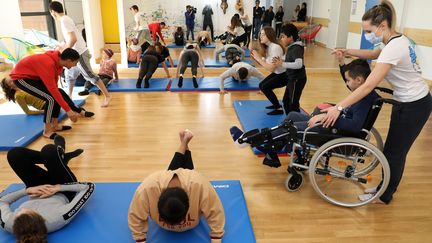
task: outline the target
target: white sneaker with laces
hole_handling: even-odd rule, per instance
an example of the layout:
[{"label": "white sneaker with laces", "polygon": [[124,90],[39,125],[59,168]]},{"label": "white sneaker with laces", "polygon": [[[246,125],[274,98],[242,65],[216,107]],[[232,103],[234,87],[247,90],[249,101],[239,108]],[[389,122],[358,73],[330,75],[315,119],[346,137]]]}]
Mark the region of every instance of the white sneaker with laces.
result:
[{"label": "white sneaker with laces", "polygon": [[364,193],[367,194],[375,194],[377,191],[377,187],[372,187],[374,188],[368,188],[364,190]]}]

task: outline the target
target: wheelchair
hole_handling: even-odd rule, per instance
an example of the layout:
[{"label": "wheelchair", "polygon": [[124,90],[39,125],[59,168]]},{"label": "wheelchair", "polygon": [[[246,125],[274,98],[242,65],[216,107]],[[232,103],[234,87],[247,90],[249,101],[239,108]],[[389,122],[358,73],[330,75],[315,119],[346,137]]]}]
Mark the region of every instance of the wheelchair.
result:
[{"label": "wheelchair", "polygon": [[[346,207],[356,207],[365,205],[379,198],[387,188],[390,177],[390,170],[387,159],[382,152],[383,148],[383,142],[379,133],[373,126],[384,103],[395,105],[397,101],[380,97],[375,100],[359,133],[354,133],[331,128],[325,133],[312,132],[310,127],[303,132],[298,132],[292,121],[286,120],[279,125],[271,128],[257,129],[244,133],[238,140],[239,144],[246,143],[267,151],[278,152],[284,147],[291,148],[291,155],[287,171],[288,175],[285,181],[285,188],[291,192],[299,190],[305,181],[304,174],[308,169],[308,177],[315,191],[325,200],[336,205]],[[362,197],[365,189],[376,188],[376,193],[366,198]],[[377,90],[391,94],[392,90],[378,87]]]}]

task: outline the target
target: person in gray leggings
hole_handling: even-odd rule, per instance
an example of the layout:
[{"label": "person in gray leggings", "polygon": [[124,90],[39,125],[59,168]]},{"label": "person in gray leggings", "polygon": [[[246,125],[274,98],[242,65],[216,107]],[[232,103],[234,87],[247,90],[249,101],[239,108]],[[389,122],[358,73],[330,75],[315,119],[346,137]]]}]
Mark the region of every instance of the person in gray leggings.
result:
[{"label": "person in gray leggings", "polygon": [[191,70],[193,77],[192,77],[194,88],[198,88],[198,85],[196,77],[197,75],[197,69],[199,64],[201,72],[202,73],[202,77],[204,77],[204,73],[203,69],[204,65],[204,61],[203,61],[199,46],[195,44],[187,44],[180,54],[179,59],[179,61],[177,69],[177,78],[179,78],[178,85],[179,88],[181,88],[183,84],[183,76],[189,62],[191,62]]}]

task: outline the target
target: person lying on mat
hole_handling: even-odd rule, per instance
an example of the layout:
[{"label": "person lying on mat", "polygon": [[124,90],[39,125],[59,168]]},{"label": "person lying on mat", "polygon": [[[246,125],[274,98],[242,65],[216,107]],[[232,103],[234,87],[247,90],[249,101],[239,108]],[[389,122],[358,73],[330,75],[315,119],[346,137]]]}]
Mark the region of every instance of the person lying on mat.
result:
[{"label": "person lying on mat", "polygon": [[[58,135],[54,139],[54,144],[47,144],[39,151],[32,150],[22,147],[17,147],[10,150],[7,155],[8,162],[13,170],[26,186],[23,189],[6,194],[0,197],[0,226],[17,237],[17,242],[33,242],[31,243],[47,242],[47,233],[58,230],[66,225],[75,217],[88,201],[94,191],[95,187],[93,183],[83,183],[78,182],[75,176],[68,166],[68,162],[73,158],[81,154],[84,151],[80,149],[67,153],[65,151],[65,139]],[[29,196],[28,200],[24,202],[14,211],[10,206],[14,202],[25,196]],[[42,164],[44,168],[37,165]]]},{"label": "person lying on mat", "polygon": [[174,63],[173,60],[170,55],[169,49],[165,46],[164,46],[159,42],[155,42],[154,44],[158,53],[162,54],[161,55],[164,59],[169,61],[171,69],[172,68],[174,67]]},{"label": "person lying on mat", "polygon": [[239,46],[235,44],[226,44],[216,51],[215,56],[216,61],[219,61],[219,55],[224,52],[225,53],[225,57],[227,61],[227,63],[231,66],[237,62],[238,62],[244,59],[245,55],[245,51]]},{"label": "person lying on mat", "polygon": [[[347,132],[351,132],[356,133],[360,132],[374,101],[380,96],[373,90],[371,93],[353,105],[343,109],[333,128],[341,129]],[[347,86],[352,92],[354,91],[363,84],[371,72],[370,66],[366,60],[357,59],[346,65],[341,65],[341,74]],[[303,132],[308,127],[312,128],[307,132],[329,133],[329,129],[319,126],[315,127],[316,124],[321,122],[326,114],[320,111],[332,105],[325,106],[325,104],[317,107],[311,115],[293,111],[289,113],[285,119],[294,122],[298,132]],[[281,165],[276,151],[269,151],[258,146],[257,149],[266,154],[263,164],[273,167],[278,167]],[[232,127],[230,131],[235,142],[243,133],[238,127]],[[342,53],[339,53],[337,57],[341,64],[343,59]]]},{"label": "person lying on mat", "polygon": [[147,50],[143,55],[139,68],[139,76],[137,80],[136,87],[137,88],[141,88],[142,81],[144,78],[144,88],[149,88],[150,86],[149,81],[156,70],[159,64],[161,63],[166,73],[168,79],[169,78],[171,77],[169,73],[169,71],[166,65],[165,60],[157,50],[155,46],[149,46]]},{"label": "person lying on mat", "polygon": [[[6,99],[13,102],[17,103],[21,108],[27,115],[35,115],[44,114],[44,109],[46,105],[45,101],[27,93],[21,90],[15,86],[11,79],[5,78],[1,81],[1,86]],[[87,111],[83,108],[77,107],[64,90],[59,88],[61,95],[71,108],[74,111],[84,117],[93,117],[95,113]],[[58,131],[63,130],[67,130],[71,128],[70,126],[60,126],[56,122],[55,130]],[[34,108],[37,110],[30,109],[29,110],[29,106]],[[58,120],[54,121],[58,122]]]},{"label": "person lying on mat", "polygon": [[224,80],[231,77],[233,80],[238,81],[246,81],[250,80],[251,77],[255,77],[259,79],[259,80],[263,80],[264,78],[263,74],[257,69],[251,65],[247,63],[243,62],[237,62],[230,68],[220,75],[220,93],[222,94],[227,93],[224,89]]},{"label": "person lying on mat", "polygon": [[188,63],[191,62],[191,70],[193,77],[192,76],[193,84],[194,88],[198,88],[197,77],[196,79],[198,65],[200,66],[201,74],[202,72],[202,77],[204,77],[204,62],[203,57],[201,53],[200,48],[197,44],[188,43],[181,52],[179,56],[178,64],[176,72],[176,77],[179,78],[178,85],[179,88],[181,88],[183,84],[183,76],[187,67]]},{"label": "person lying on mat", "polygon": [[217,193],[207,179],[194,170],[191,153],[188,146],[190,141],[193,137],[193,133],[187,129],[179,133],[180,141],[180,145],[171,162],[167,170],[155,172],[146,178],[137,189],[131,202],[128,214],[128,222],[133,238],[137,242],[146,242],[148,230],[148,219],[149,217],[161,227],[166,230],[179,232],[189,230],[199,225],[201,214],[205,217],[210,229],[210,237],[212,243],[220,242],[224,234],[225,217],[223,207]]},{"label": "person lying on mat", "polygon": [[58,51],[48,51],[44,53],[31,55],[24,58],[16,64],[13,70],[11,71],[10,76],[14,85],[25,92],[44,100],[48,104],[45,106],[44,119],[45,126],[44,127],[43,136],[47,138],[54,138],[57,125],[57,118],[60,111],[60,107],[64,109],[69,117],[73,122],[77,121],[78,117],[76,112],[72,110],[59,91],[57,81],[64,67],[68,68],[68,69],[76,66],[79,60],[80,56],[77,51],[71,48],[67,48],[61,53]]}]

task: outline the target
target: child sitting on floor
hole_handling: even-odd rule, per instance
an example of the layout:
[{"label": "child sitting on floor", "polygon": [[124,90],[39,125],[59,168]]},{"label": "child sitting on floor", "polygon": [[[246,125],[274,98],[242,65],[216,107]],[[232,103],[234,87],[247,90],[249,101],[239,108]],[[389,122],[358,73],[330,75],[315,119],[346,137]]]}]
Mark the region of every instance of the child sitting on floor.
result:
[{"label": "child sitting on floor", "polygon": [[[99,76],[101,80],[102,80],[106,87],[108,87],[111,83],[113,81],[117,82],[118,80],[117,64],[116,62],[112,57],[114,54],[112,50],[110,49],[104,49],[102,53],[102,59],[100,65]],[[95,92],[98,93],[96,94],[100,95],[101,91],[99,90]]]}]

